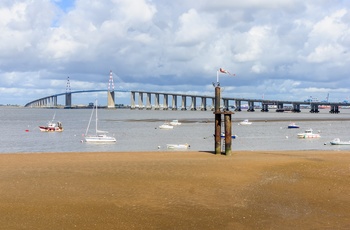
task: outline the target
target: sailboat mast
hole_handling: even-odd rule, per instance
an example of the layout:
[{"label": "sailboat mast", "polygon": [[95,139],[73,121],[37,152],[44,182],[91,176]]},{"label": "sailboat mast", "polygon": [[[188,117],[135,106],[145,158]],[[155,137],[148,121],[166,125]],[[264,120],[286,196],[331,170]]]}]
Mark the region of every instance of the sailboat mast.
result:
[{"label": "sailboat mast", "polygon": [[98,108],[97,103],[97,99],[96,102],[96,136],[98,132],[97,123],[98,119],[97,106]]}]

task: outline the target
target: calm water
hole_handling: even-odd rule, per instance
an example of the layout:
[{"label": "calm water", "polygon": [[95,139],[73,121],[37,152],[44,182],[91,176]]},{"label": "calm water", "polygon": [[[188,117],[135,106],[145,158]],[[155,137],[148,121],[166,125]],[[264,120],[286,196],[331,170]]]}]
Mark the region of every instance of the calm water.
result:
[{"label": "calm water", "polygon": [[[214,141],[213,137],[214,129],[214,114],[210,111],[170,111],[136,110],[121,109],[115,110],[99,109],[99,130],[106,130],[117,138],[117,143],[109,144],[90,144],[81,142],[85,133],[91,113],[91,109],[73,109],[69,110],[61,109],[8,108],[3,106],[0,110],[0,125],[1,153],[46,152],[66,152],[79,151],[83,152],[114,151],[145,151],[164,150],[167,143],[180,144],[189,143],[192,150],[205,151],[214,151]],[[243,111],[232,114],[232,132],[239,137],[233,141],[232,147],[233,151],[240,150],[350,150],[350,146],[331,146],[328,142],[337,137],[343,140],[350,140],[350,109],[342,109],[340,114],[330,114],[326,109],[317,114],[312,114],[305,110],[300,113],[277,113],[272,110],[268,113]],[[45,125],[55,114],[56,120],[63,123],[64,131],[60,133],[48,133],[40,132],[38,125]],[[312,140],[298,139],[295,135],[311,127],[316,132],[320,132],[321,138]],[[183,124],[171,130],[162,130],[157,127],[164,122],[177,119]],[[241,126],[237,124],[244,119],[252,120],[253,124],[249,126]],[[300,125],[300,129],[287,129],[287,125],[291,122],[295,122]]]}]

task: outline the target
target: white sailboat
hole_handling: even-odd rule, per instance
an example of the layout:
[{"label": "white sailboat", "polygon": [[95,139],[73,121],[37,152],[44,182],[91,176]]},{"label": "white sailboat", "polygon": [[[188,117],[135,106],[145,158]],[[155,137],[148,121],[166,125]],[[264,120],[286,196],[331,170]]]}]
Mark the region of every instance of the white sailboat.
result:
[{"label": "white sailboat", "polygon": [[[107,133],[109,132],[105,131],[98,130],[98,123],[97,104],[97,99],[93,108],[88,125],[84,138],[85,138],[85,142],[102,143],[116,142],[116,140],[114,137],[108,136],[107,137]],[[89,135],[88,134],[90,124],[93,116],[94,110],[96,111],[95,114],[95,134]]]}]

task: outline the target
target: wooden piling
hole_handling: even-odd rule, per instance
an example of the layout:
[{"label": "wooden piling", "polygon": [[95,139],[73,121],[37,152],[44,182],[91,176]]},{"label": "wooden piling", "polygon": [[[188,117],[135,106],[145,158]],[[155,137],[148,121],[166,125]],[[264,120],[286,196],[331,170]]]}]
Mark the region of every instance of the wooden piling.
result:
[{"label": "wooden piling", "polygon": [[215,88],[215,109],[214,113],[215,115],[215,154],[221,154],[221,132],[222,114],[224,114],[224,118],[225,138],[225,155],[231,155],[232,137],[232,132],[231,128],[232,124],[231,116],[234,112],[226,111],[220,111],[220,102],[221,98],[220,93],[220,87],[218,86],[216,87]]},{"label": "wooden piling", "polygon": [[221,154],[221,119],[220,102],[220,97],[221,99],[220,92],[220,88],[221,87],[217,86],[215,88],[215,112],[214,110],[215,118],[215,154]]},{"label": "wooden piling", "polygon": [[232,126],[231,117],[232,112],[225,112],[224,114],[225,132],[225,155],[231,155],[232,137],[231,124]]}]

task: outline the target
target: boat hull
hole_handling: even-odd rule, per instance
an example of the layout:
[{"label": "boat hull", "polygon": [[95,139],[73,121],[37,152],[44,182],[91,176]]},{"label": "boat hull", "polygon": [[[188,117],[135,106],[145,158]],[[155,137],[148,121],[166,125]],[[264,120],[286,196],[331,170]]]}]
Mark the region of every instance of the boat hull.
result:
[{"label": "boat hull", "polygon": [[350,145],[350,141],[339,141],[341,140],[337,138],[333,140],[329,143],[332,145]]},{"label": "boat hull", "polygon": [[320,135],[318,134],[298,134],[298,138],[303,139],[320,138]]},{"label": "boat hull", "polygon": [[94,143],[106,143],[110,142],[111,143],[116,142],[116,139],[114,137],[110,137],[106,136],[107,137],[93,136],[87,136],[89,137],[85,137],[85,142]]},{"label": "boat hull", "polygon": [[170,149],[186,149],[190,148],[190,145],[188,144],[167,144],[167,148]]},{"label": "boat hull", "polygon": [[40,131],[43,132],[62,132],[63,130],[63,128],[55,127],[39,126]]},{"label": "boat hull", "polygon": [[173,126],[169,125],[162,125],[158,127],[161,129],[173,129]]}]

